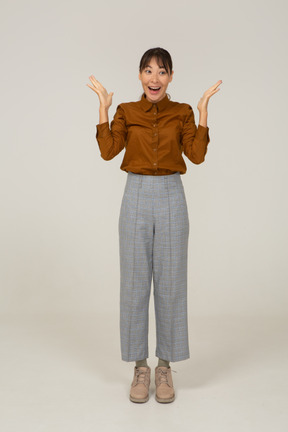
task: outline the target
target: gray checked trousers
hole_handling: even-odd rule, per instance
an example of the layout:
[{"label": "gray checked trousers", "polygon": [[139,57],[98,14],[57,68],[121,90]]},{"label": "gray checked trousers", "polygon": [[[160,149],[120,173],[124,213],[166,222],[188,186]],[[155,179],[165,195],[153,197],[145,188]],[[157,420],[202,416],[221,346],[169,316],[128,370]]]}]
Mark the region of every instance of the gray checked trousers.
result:
[{"label": "gray checked trousers", "polygon": [[122,361],[135,361],[149,358],[148,339],[149,303],[152,277],[153,275],[153,285],[156,331],[156,357],[173,362],[189,359],[187,303],[187,269],[189,222],[187,205],[183,185],[179,172],[169,175],[158,176],[137,174],[128,171],[124,193],[121,204],[119,220],[120,282],[120,329],[121,351]]}]

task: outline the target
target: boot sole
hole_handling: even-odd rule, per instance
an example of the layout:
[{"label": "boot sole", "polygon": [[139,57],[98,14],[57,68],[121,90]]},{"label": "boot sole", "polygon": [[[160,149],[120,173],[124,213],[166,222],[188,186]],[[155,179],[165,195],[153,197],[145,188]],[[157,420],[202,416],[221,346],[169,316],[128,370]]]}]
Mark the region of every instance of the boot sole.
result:
[{"label": "boot sole", "polygon": [[160,403],[170,403],[174,401],[175,399],[175,394],[174,396],[168,399],[158,398],[160,397],[155,396],[156,401]]},{"label": "boot sole", "polygon": [[130,401],[134,402],[135,403],[144,403],[148,401],[149,399],[149,394],[146,398],[140,399],[134,398],[131,396],[129,396]]}]

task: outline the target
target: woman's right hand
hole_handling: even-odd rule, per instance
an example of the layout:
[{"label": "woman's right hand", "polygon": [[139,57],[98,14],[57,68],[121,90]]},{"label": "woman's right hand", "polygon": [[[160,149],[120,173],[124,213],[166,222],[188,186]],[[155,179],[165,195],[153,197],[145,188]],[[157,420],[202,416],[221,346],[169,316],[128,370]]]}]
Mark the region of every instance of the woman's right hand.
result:
[{"label": "woman's right hand", "polygon": [[92,84],[92,86],[88,84],[86,85],[89,87],[98,95],[100,104],[100,108],[104,108],[107,109],[111,106],[112,102],[112,97],[114,93],[112,92],[108,93],[107,91],[99,81],[98,82],[92,74],[89,78]]}]

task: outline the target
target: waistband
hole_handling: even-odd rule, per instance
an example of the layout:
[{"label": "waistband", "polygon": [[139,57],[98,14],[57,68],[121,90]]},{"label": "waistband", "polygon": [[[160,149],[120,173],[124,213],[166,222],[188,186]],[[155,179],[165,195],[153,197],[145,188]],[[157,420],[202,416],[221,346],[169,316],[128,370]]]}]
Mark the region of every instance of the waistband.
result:
[{"label": "waistband", "polygon": [[127,174],[127,180],[128,182],[132,181],[140,185],[158,185],[173,184],[181,182],[182,183],[180,172],[172,173],[174,174],[165,175],[161,175],[157,176],[153,175],[149,175],[139,174],[128,171]]}]

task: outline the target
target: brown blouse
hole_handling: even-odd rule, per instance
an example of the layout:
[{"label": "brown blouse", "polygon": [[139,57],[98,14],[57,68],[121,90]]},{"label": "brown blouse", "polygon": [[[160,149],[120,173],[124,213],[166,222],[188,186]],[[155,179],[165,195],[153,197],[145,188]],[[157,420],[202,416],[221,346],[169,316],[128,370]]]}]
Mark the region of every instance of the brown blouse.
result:
[{"label": "brown blouse", "polygon": [[120,169],[146,175],[164,175],[176,173],[185,174],[187,170],[182,151],[192,163],[199,164],[204,161],[209,141],[209,127],[196,126],[192,107],[188,104],[171,101],[166,94],[164,98],[157,103],[148,102],[144,92],[140,101],[123,103],[118,106],[110,127],[108,122],[96,125],[96,136],[102,159],[111,160],[125,148],[125,153]]}]

